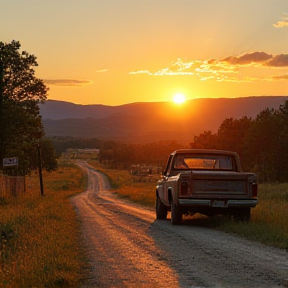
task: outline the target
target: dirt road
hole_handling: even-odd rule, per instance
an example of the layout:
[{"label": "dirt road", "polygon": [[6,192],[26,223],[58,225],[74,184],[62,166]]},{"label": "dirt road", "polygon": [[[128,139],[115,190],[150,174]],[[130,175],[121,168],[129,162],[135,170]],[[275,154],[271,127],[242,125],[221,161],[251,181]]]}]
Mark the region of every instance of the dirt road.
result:
[{"label": "dirt road", "polygon": [[155,220],[155,213],[153,209],[144,208],[124,200],[118,199],[116,195],[109,191],[109,185],[104,176],[82,162],[78,164],[88,172],[88,190],[72,199],[82,223],[83,244],[88,256],[90,266],[85,273],[82,287],[173,287],[233,287],[238,288],[257,287],[288,287],[288,255],[287,251],[271,248],[217,231],[202,227],[193,226],[189,220],[180,226],[172,226],[169,220]]}]

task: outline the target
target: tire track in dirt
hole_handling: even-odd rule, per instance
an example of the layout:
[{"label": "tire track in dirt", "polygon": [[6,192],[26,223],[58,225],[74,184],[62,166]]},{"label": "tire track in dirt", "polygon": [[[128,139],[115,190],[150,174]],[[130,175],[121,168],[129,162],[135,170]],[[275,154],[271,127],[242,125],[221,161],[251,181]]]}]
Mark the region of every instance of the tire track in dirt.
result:
[{"label": "tire track in dirt", "polygon": [[154,241],[147,233],[150,223],[142,219],[126,213],[122,211],[123,207],[115,202],[112,197],[110,201],[100,195],[104,193],[101,187],[107,187],[98,173],[88,171],[89,179],[88,190],[82,194],[74,197],[73,202],[76,206],[83,225],[84,243],[90,263],[90,270],[88,273],[88,278],[83,285],[83,287],[147,287],[178,286],[177,276],[164,260],[165,258],[164,253],[155,248]]}]

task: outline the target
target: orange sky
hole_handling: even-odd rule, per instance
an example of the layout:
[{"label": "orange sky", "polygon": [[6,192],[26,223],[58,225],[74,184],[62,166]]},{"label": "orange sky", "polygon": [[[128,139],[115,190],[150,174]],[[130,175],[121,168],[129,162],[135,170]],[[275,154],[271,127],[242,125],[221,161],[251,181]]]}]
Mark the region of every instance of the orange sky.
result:
[{"label": "orange sky", "polygon": [[282,0],[176,0],[63,0],[59,1],[29,0],[0,0],[0,29],[1,41],[10,42],[14,39],[20,41],[22,49],[37,56],[39,66],[36,70],[36,76],[44,80],[50,89],[48,99],[60,100],[82,104],[94,104],[117,105],[136,102],[170,101],[175,93],[182,93],[188,98],[208,98],[277,95],[288,95],[288,0]]}]

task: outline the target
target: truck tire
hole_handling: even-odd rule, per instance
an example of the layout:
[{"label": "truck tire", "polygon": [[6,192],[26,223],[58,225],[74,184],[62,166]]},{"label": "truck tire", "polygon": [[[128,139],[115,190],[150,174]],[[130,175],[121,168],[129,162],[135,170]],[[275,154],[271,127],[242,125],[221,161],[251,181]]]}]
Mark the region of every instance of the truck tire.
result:
[{"label": "truck tire", "polygon": [[173,225],[177,225],[181,224],[182,220],[182,213],[177,206],[173,203],[173,199],[171,199],[171,224]]},{"label": "truck tire", "polygon": [[251,213],[251,208],[242,208],[244,209],[240,209],[235,213],[235,217],[236,221],[243,222],[249,223],[248,222],[250,221]]},{"label": "truck tire", "polygon": [[248,223],[250,221],[251,209],[249,208],[244,208],[246,209],[242,209],[241,216],[241,217],[240,221]]},{"label": "truck tire", "polygon": [[167,210],[165,206],[162,202],[158,196],[156,196],[156,219],[163,220],[167,219]]}]

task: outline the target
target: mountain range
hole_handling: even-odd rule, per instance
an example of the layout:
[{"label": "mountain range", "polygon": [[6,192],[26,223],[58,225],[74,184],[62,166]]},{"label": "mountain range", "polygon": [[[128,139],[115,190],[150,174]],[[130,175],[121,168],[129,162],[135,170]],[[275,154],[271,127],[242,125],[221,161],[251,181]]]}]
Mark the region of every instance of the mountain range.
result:
[{"label": "mountain range", "polygon": [[45,132],[47,137],[56,136],[95,138],[103,140],[111,140],[135,143],[148,143],[163,140],[175,140],[182,143],[191,142],[194,136],[205,131],[209,131],[216,133],[220,125],[224,119],[229,118],[239,119],[245,116],[250,117],[253,119],[263,110],[267,108],[279,109],[280,105],[288,98],[284,96],[250,96],[252,97],[230,98],[217,98],[195,99],[189,100],[181,105],[177,105],[170,102],[144,102],[134,103],[117,106],[107,106],[98,104],[92,105],[85,105],[75,104],[68,102],[52,100],[47,100],[44,104],[40,104],[40,113],[42,117]]}]

